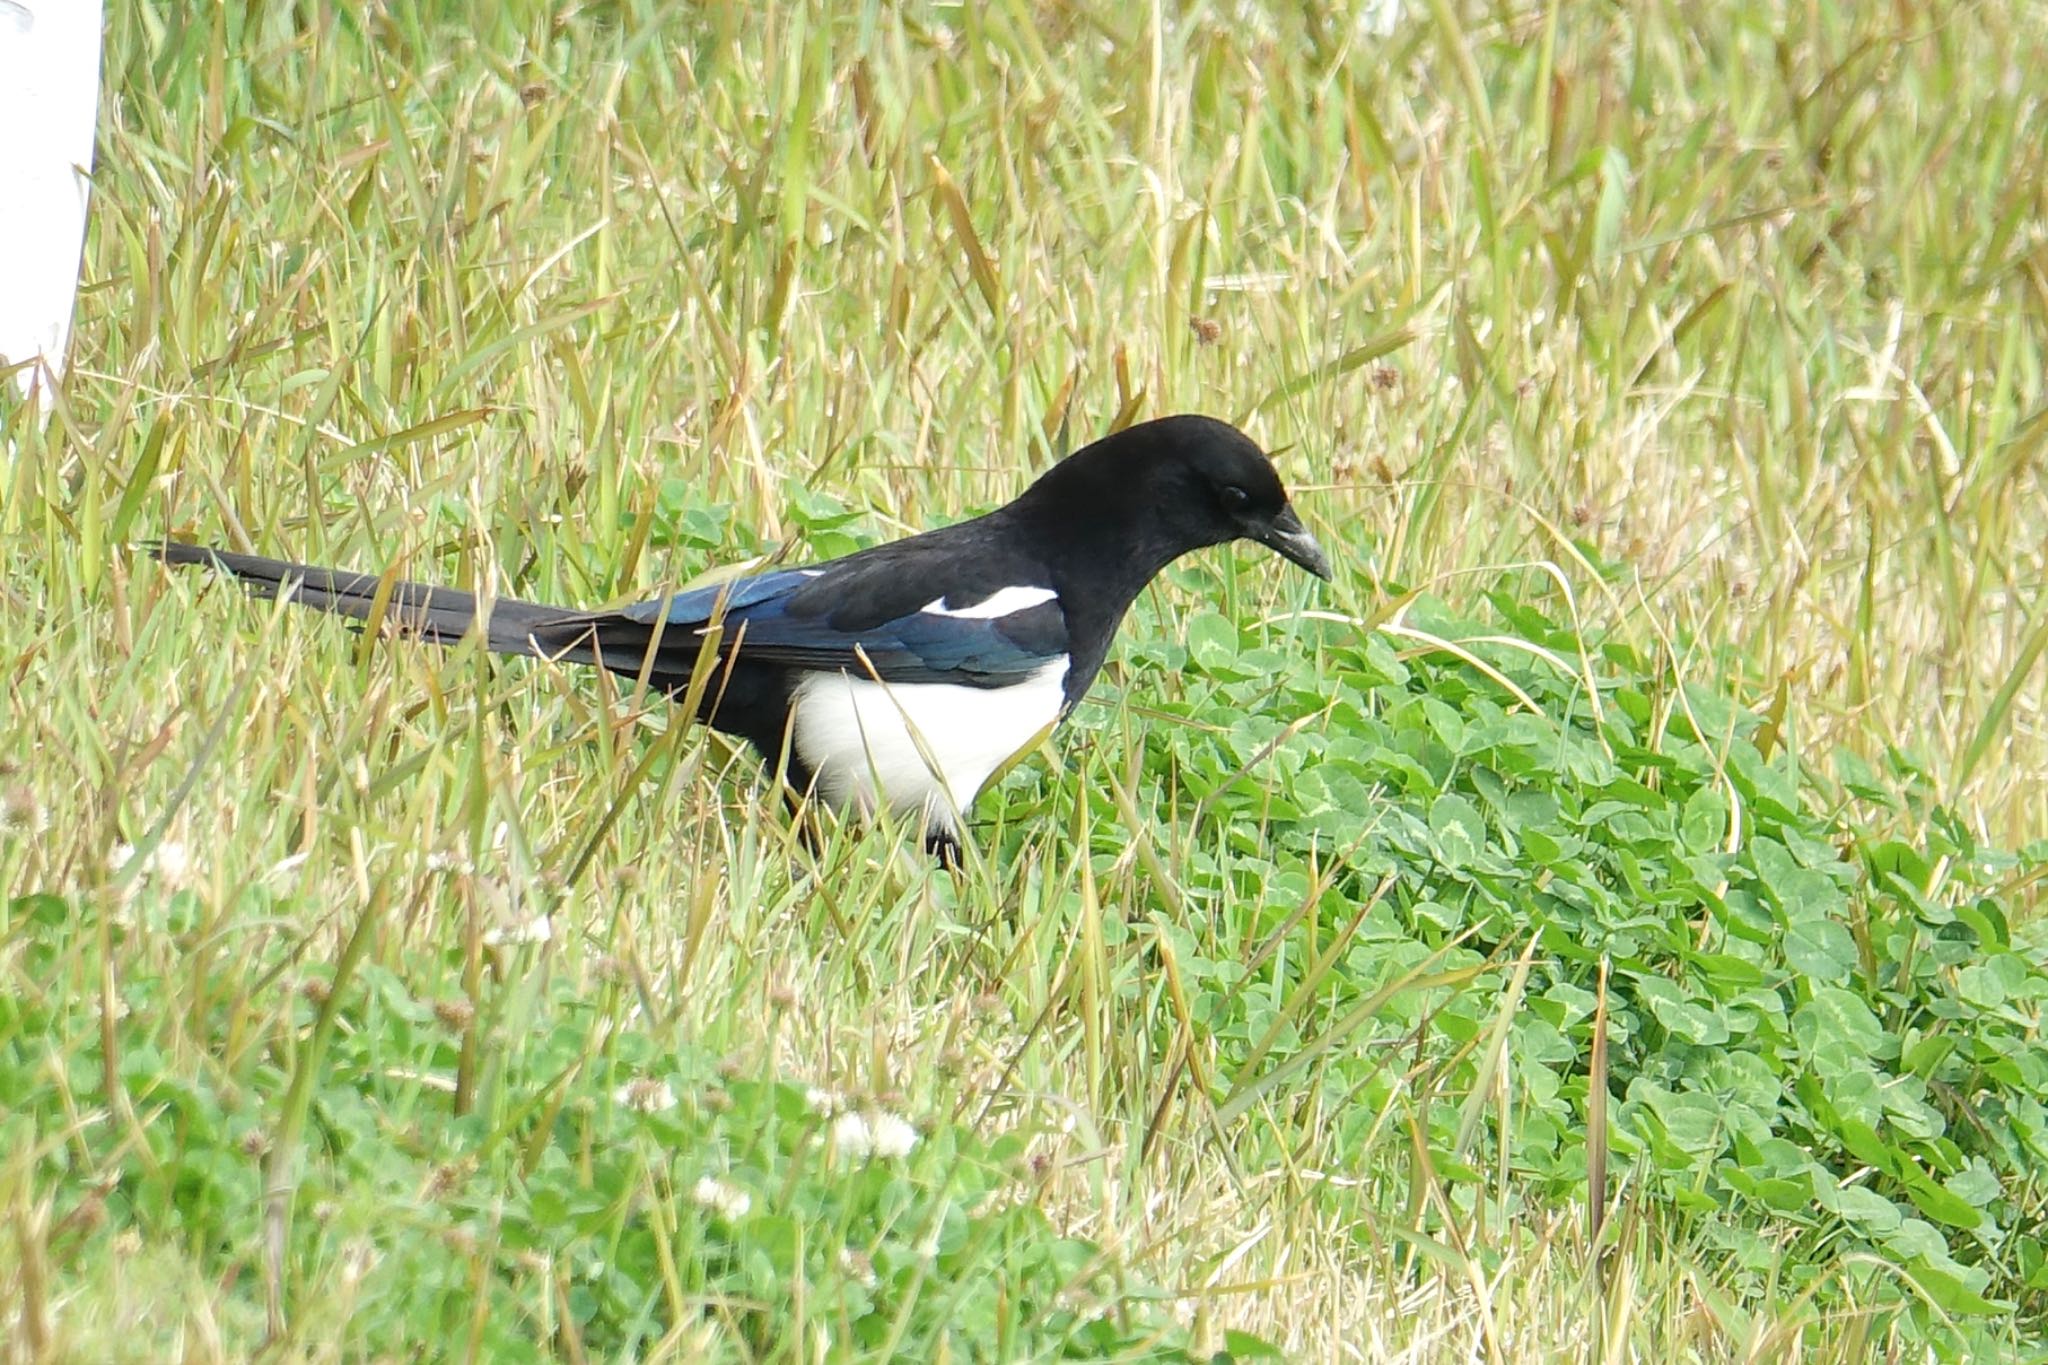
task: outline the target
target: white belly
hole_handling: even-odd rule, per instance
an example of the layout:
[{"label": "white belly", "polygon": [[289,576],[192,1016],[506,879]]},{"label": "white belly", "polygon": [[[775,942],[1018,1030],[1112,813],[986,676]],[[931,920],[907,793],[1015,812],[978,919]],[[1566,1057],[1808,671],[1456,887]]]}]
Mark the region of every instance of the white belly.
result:
[{"label": "white belly", "polygon": [[1059,658],[1013,687],[986,689],[938,683],[883,683],[846,674],[810,675],[795,687],[793,749],[814,770],[817,795],[834,806],[871,812],[884,803],[899,816],[919,816],[928,828],[951,831],[990,776],[1060,717],[1067,661]]}]

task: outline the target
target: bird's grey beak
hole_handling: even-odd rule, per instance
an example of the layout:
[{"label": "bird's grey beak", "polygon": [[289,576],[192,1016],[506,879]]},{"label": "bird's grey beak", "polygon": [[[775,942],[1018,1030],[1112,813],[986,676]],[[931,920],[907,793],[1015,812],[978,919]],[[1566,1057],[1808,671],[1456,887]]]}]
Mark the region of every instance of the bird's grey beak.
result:
[{"label": "bird's grey beak", "polygon": [[1301,521],[1292,507],[1288,505],[1267,526],[1255,534],[1254,538],[1317,577],[1327,581],[1333,578],[1332,565],[1318,542]]}]

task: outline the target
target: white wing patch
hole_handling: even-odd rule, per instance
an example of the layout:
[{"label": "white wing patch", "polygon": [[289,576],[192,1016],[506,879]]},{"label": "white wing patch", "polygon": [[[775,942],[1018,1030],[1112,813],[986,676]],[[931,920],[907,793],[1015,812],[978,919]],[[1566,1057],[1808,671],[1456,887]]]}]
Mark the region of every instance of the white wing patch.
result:
[{"label": "white wing patch", "polygon": [[[1064,705],[1065,657],[1049,662],[1018,684],[999,688],[977,688],[945,683],[885,683],[844,673],[806,675],[795,687],[793,743],[797,755],[814,770],[817,795],[834,806],[870,812],[883,803],[900,816],[921,818],[928,829],[950,831],[993,773],[1057,720]],[[1004,592],[1034,594],[1045,590],[1012,588]]]},{"label": "white wing patch", "polygon": [[920,609],[923,613],[965,619],[995,619],[1011,615],[1056,599],[1058,594],[1051,588],[1032,586],[1006,586],[978,603],[959,607],[948,607],[944,596],[935,599]]}]

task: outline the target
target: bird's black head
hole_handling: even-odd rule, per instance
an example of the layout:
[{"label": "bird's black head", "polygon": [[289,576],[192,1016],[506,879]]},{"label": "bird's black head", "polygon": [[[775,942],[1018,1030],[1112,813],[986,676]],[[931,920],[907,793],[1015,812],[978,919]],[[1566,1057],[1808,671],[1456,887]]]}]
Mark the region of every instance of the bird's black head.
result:
[{"label": "bird's black head", "polygon": [[1331,563],[1293,508],[1270,459],[1248,436],[1227,423],[1198,415],[1177,415],[1135,425],[1077,451],[1047,474],[1032,491],[1050,510],[1058,506],[1096,522],[1099,513],[1121,520],[1134,540],[1131,549],[1147,560],[1152,571],[1188,551],[1243,538],[1259,542],[1320,578],[1332,578]]}]

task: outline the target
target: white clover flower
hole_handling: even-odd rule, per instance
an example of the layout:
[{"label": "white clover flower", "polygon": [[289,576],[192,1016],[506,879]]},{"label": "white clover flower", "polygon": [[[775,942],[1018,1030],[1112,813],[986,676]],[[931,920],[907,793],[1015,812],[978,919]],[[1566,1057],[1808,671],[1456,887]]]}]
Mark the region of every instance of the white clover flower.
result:
[{"label": "white clover flower", "polygon": [[675,1107],[676,1099],[673,1090],[666,1081],[651,1077],[639,1077],[615,1089],[613,1096],[614,1102],[620,1106],[646,1113],[660,1112]]},{"label": "white clover flower", "polygon": [[898,1159],[908,1156],[918,1142],[918,1135],[913,1125],[901,1116],[887,1113],[878,1113],[870,1124],[874,1154],[885,1159]]},{"label": "white clover flower", "polygon": [[549,917],[543,914],[521,924],[494,928],[486,932],[483,941],[486,946],[513,946],[547,943],[552,937],[552,926]]},{"label": "white clover flower", "polygon": [[913,1126],[900,1116],[879,1112],[871,1116],[855,1111],[847,1111],[836,1117],[831,1128],[831,1143],[836,1153],[849,1160],[858,1161],[870,1158],[897,1159],[907,1156],[917,1143],[918,1136]]},{"label": "white clover flower", "polygon": [[730,1222],[743,1217],[752,1206],[749,1193],[729,1183],[710,1176],[704,1176],[697,1181],[692,1192],[693,1202]]},{"label": "white clover flower", "polygon": [[872,1131],[865,1117],[856,1111],[848,1111],[839,1115],[832,1124],[831,1139],[833,1147],[837,1153],[851,1160],[864,1160],[872,1153],[874,1144]]}]

